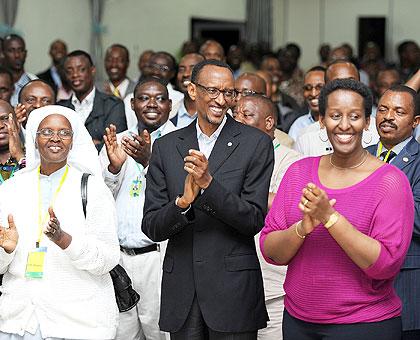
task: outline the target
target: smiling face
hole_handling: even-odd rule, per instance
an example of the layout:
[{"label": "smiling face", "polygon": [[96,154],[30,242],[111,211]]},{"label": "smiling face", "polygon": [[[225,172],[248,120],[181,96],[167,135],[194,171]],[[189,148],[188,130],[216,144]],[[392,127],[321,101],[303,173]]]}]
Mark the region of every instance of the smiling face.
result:
[{"label": "smiling face", "polygon": [[304,79],[303,95],[310,109],[313,113],[318,114],[319,110],[318,101],[320,93],[322,88],[325,84],[324,78],[325,74],[323,71],[313,71],[307,73]]},{"label": "smiling face", "polygon": [[[51,114],[42,120],[39,125],[35,142],[40,156],[42,173],[46,174],[54,172],[64,166],[67,162],[67,158],[72,146],[73,138],[65,139],[59,137],[57,133],[61,130],[68,130],[72,131],[71,125],[67,118],[59,114]],[[53,131],[53,135],[49,137],[44,137],[39,131],[49,129]]]},{"label": "smiling face", "polygon": [[117,46],[111,46],[107,51],[105,57],[105,61],[104,63],[105,69],[110,81],[114,83],[122,82],[126,77],[127,69],[129,65],[129,58],[127,54],[126,50],[121,47]]},{"label": "smiling face", "polygon": [[321,126],[325,126],[328,137],[334,149],[334,153],[338,153],[342,155],[350,155],[356,151],[359,151],[362,147],[362,138],[363,132],[369,125],[369,118],[365,119],[365,110],[363,97],[358,93],[348,90],[336,90],[328,95],[325,116],[320,118]]},{"label": "smiling face", "polygon": [[414,102],[412,97],[409,93],[403,92],[386,91],[381,98],[378,104],[376,119],[376,125],[381,141],[388,149],[398,144],[411,136],[415,127],[419,124],[420,117],[414,115]]},{"label": "smiling face", "polygon": [[180,60],[178,68],[177,79],[177,85],[179,90],[183,93],[187,93],[187,87],[191,80],[191,76],[193,67],[205,58],[199,54],[195,53],[191,53],[186,55]]},{"label": "smiling face", "polygon": [[131,102],[132,109],[135,111],[138,121],[142,123],[150,132],[155,130],[165,123],[168,119],[171,108],[171,100],[169,99],[166,87],[155,81],[151,81],[145,83],[138,87]]},{"label": "smiling face", "polygon": [[21,104],[23,104],[27,112],[27,116],[35,109],[48,105],[54,104],[54,93],[50,86],[41,81],[33,81],[22,89],[20,96],[21,100]]},{"label": "smiling face", "polygon": [[197,83],[201,85],[201,86],[191,83],[188,86],[188,92],[191,98],[195,101],[198,114],[198,119],[200,126],[204,133],[213,131],[214,132],[221,123],[229,108],[234,105],[234,100],[227,102],[222,92],[215,98],[213,100],[202,86],[209,88],[214,88],[220,90],[228,90],[232,92],[234,91],[234,79],[232,73],[228,68],[212,65],[205,65],[201,70],[198,76]]},{"label": "smiling face", "polygon": [[92,90],[94,85],[95,67],[91,65],[88,59],[84,56],[74,56],[68,58],[65,62],[64,68],[66,76],[70,84],[71,88],[76,94],[80,100],[84,98]]}]

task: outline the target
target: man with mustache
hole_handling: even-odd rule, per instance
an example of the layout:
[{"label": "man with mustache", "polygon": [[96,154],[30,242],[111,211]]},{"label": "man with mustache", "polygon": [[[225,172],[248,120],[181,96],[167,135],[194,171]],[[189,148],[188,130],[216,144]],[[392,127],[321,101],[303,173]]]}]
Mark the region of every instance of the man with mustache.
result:
[{"label": "man with mustache", "polygon": [[177,113],[171,120],[177,128],[182,128],[188,125],[197,118],[197,113],[195,103],[188,94],[187,86],[191,81],[191,76],[193,67],[200,61],[204,60],[203,56],[197,53],[190,53],[181,58],[179,63],[177,77],[177,88],[184,94],[184,98],[179,108]]},{"label": "man with mustache", "polygon": [[407,86],[397,85],[392,87],[383,94],[379,101],[376,117],[376,124],[380,139],[377,145],[369,146],[367,150],[385,162],[390,163],[402,170],[407,176],[411,186],[414,197],[415,209],[415,217],[412,241],[401,270],[395,281],[395,288],[402,301],[403,307],[402,312],[403,340],[409,340],[420,339],[420,301],[418,297],[420,293],[419,280],[420,282],[420,145],[412,135],[414,129],[420,122],[420,109],[418,100],[416,104],[417,92]]},{"label": "man with mustache", "polygon": [[17,106],[19,93],[22,87],[31,80],[38,78],[30,73],[25,72],[24,65],[26,60],[27,52],[23,38],[16,34],[12,34],[5,37],[3,43],[4,62],[4,66],[12,73],[14,85],[14,92],[11,98],[10,102],[13,107]]},{"label": "man with mustache", "polygon": [[165,340],[164,334],[160,332],[158,324],[161,269],[161,250],[159,244],[152,241],[139,229],[143,216],[143,208],[146,182],[145,177],[151,154],[152,146],[155,140],[168,133],[175,130],[175,126],[168,120],[171,104],[165,82],[156,78],[144,78],[136,86],[131,104],[137,118],[137,126],[118,134],[114,125],[109,126],[106,130],[104,138],[105,146],[100,153],[100,159],[103,171],[103,176],[107,185],[115,197],[118,217],[118,231],[121,254],[121,264],[126,270],[132,280],[134,289],[141,294],[141,299],[136,308],[120,314],[120,321],[116,339],[127,340],[145,339],[150,340]]}]

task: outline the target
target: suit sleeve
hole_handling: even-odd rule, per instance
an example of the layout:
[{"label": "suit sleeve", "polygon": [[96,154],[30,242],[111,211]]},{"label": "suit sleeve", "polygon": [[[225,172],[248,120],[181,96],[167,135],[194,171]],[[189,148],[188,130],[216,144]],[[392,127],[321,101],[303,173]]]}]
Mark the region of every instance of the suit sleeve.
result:
[{"label": "suit sleeve", "polygon": [[169,197],[165,175],[162,160],[162,155],[160,151],[160,141],[158,140],[154,143],[152,153],[146,177],[146,189],[144,209],[144,213],[142,223],[142,230],[149,238],[155,242],[160,242],[168,239],[172,236],[182,231],[190,224],[194,221],[193,210],[183,216],[181,208],[175,205],[175,200]]},{"label": "suit sleeve", "polygon": [[414,223],[413,236],[420,238],[420,178],[417,178],[415,183],[411,183],[414,200],[414,206],[415,210],[414,215]]},{"label": "suit sleeve", "polygon": [[260,138],[253,151],[253,156],[247,167],[245,177],[241,192],[239,196],[229,191],[220,183],[214,178],[206,190],[197,198],[192,207],[197,208],[222,221],[226,224],[240,233],[247,236],[254,236],[261,230],[264,224],[264,218],[267,211],[268,196],[268,192],[270,180],[273,169],[274,159],[273,146],[271,140],[265,135]]},{"label": "suit sleeve", "polygon": [[105,125],[107,128],[110,124],[114,124],[116,127],[116,132],[119,133],[123,131],[127,130],[127,125],[125,113],[124,105],[123,101],[119,100],[112,102],[112,103],[106,119]]}]

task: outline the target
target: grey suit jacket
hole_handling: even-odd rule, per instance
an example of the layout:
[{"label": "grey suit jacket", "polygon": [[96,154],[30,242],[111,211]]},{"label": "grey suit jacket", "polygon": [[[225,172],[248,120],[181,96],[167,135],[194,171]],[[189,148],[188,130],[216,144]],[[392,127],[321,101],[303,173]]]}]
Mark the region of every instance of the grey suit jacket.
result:
[{"label": "grey suit jacket", "polygon": [[218,138],[209,159],[209,170],[213,178],[211,184],[196,199],[186,215],[181,214],[181,209],[175,205],[175,198],[183,192],[185,178],[184,159],[190,149],[199,149],[195,121],[187,127],[171,133],[157,140],[154,145],[147,175],[146,195],[142,228],[146,235],[155,241],[169,240],[164,262],[161,297],[160,328],[165,331],[176,332],[182,327],[188,315],[195,294],[206,323],[212,329],[223,332],[241,332],[252,331],[265,327],[267,319],[261,271],[255,248],[254,237],[263,227],[267,206],[268,189],[273,166],[273,146],[269,136],[256,129],[239,123],[227,115],[227,121]]}]

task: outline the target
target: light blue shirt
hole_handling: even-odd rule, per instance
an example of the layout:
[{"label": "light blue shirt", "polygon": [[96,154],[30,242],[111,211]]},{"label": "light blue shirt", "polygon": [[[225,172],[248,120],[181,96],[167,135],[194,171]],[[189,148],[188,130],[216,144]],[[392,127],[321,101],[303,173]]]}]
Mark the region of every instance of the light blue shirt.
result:
[{"label": "light blue shirt", "polygon": [[204,134],[200,128],[197,120],[196,124],[197,138],[200,151],[205,155],[208,160],[210,156],[210,155],[219,136],[225,124],[226,124],[227,118],[225,115],[221,123],[217,129],[211,136],[206,136],[208,135]]},{"label": "light blue shirt", "polygon": [[177,129],[179,129],[185,127],[189,125],[195,120],[197,116],[197,112],[192,116],[190,116],[186,109],[184,102],[185,101],[182,101],[177,114],[178,115],[177,119],[177,123],[176,125]]},{"label": "light blue shirt", "polygon": [[59,88],[62,86],[62,82],[59,74],[58,73],[57,68],[53,65],[50,69],[50,73],[52,78],[54,82],[58,89]]},{"label": "light blue shirt", "polygon": [[296,119],[293,124],[292,124],[288,133],[289,136],[295,141],[296,141],[300,134],[300,131],[307,126],[308,126],[314,123],[315,121],[312,116],[311,111],[309,111],[309,113]]}]

